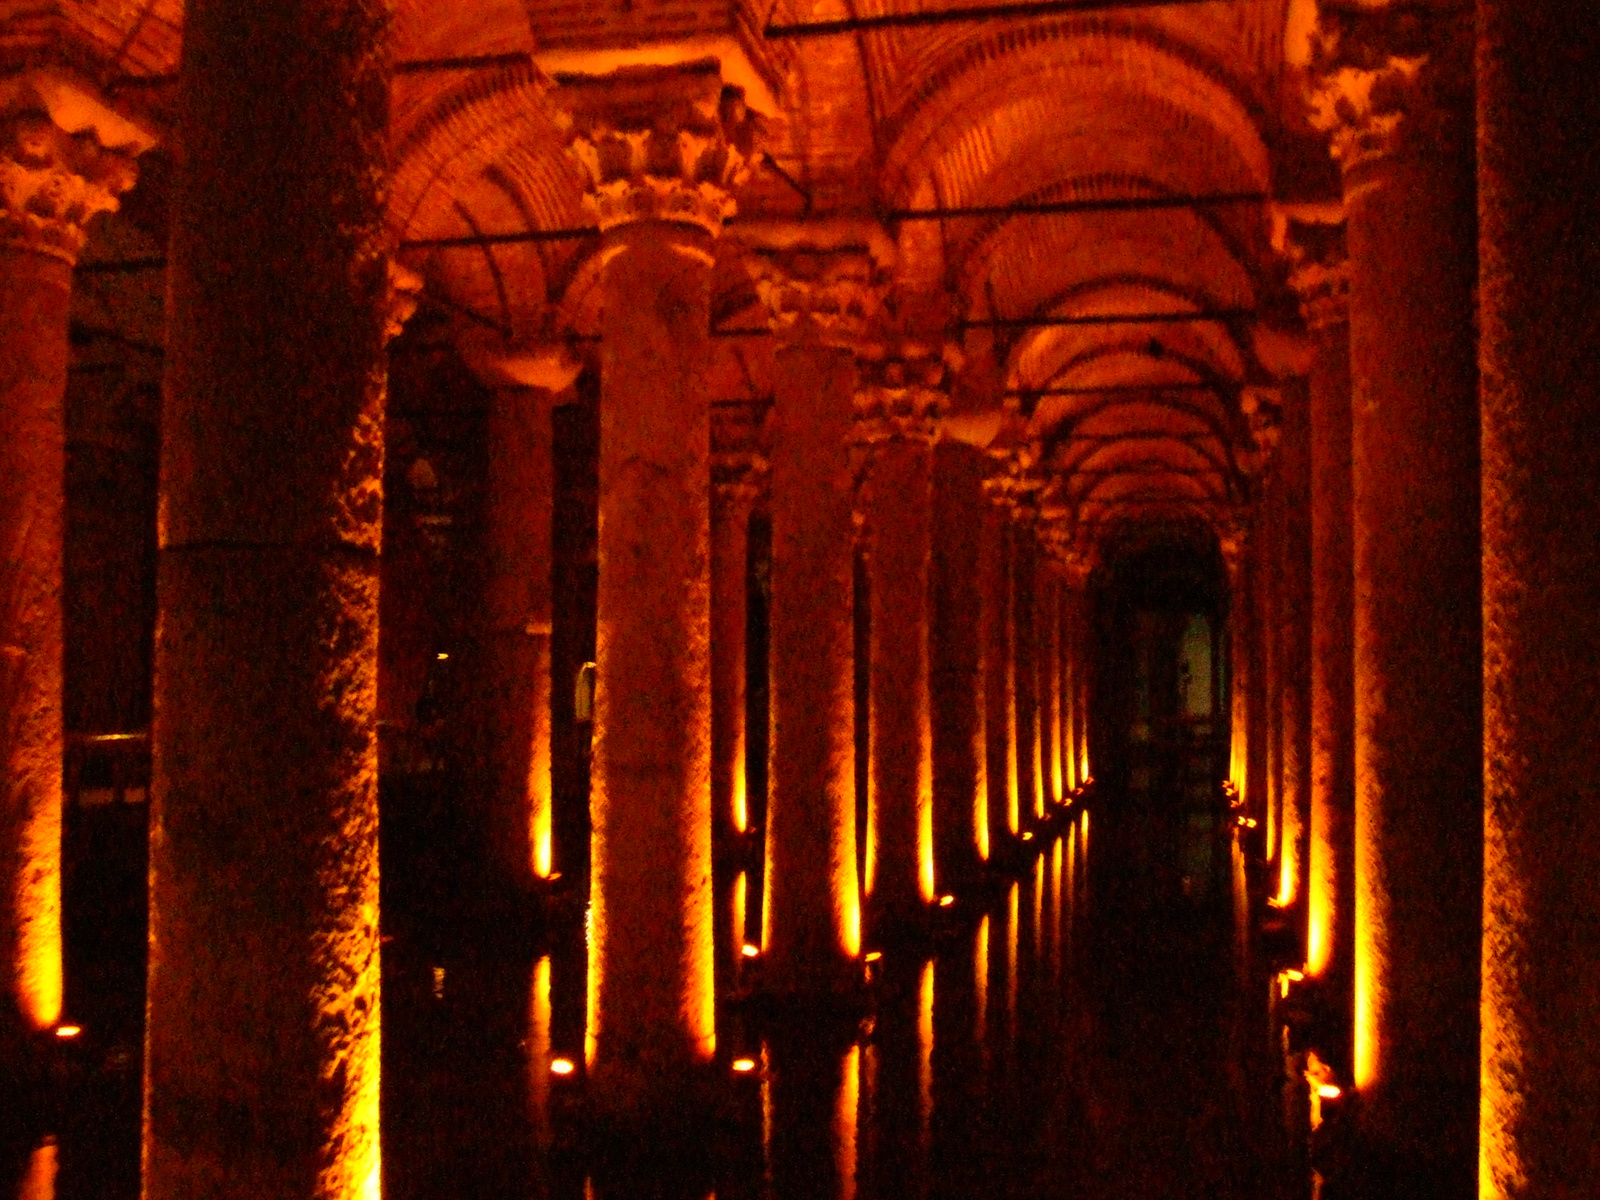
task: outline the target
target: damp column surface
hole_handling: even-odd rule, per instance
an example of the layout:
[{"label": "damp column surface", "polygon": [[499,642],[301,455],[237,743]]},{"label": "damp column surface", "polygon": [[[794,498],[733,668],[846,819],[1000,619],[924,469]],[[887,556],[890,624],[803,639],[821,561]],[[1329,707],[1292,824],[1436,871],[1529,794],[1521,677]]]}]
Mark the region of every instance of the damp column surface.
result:
[{"label": "damp column surface", "polygon": [[992,863],[1008,858],[1017,849],[1018,821],[1014,751],[1015,737],[1012,683],[1011,600],[1009,561],[1008,509],[991,494],[981,514],[978,572],[980,588],[982,653],[984,657],[983,688],[988,824]]},{"label": "damp column surface", "polygon": [[714,240],[730,207],[727,191],[747,160],[727,139],[748,114],[724,86],[715,60],[680,67],[622,69],[608,76],[565,77],[554,104],[569,113],[568,140],[591,185],[586,201],[601,227],[601,367],[596,689],[594,728],[587,1060],[591,1101],[602,1118],[630,1125],[675,1121],[688,1114],[683,1099],[703,1083],[715,1049],[711,802],[710,415],[705,376],[710,356],[710,292]]},{"label": "damp column surface", "polygon": [[1305,933],[1307,840],[1310,822],[1311,752],[1310,734],[1312,647],[1311,419],[1307,389],[1299,381],[1287,392],[1279,454],[1282,490],[1282,551],[1280,585],[1280,661],[1281,705],[1280,858],[1277,897],[1289,912],[1303,954]]},{"label": "damp column surface", "polygon": [[388,6],[369,0],[312,0],[274,5],[202,0],[187,7],[178,107],[184,157],[173,208],[162,464],[150,858],[150,930],[143,1164],[145,1197],[355,1198],[378,1192],[379,978],[375,699],[388,276],[382,206],[388,135]]},{"label": "damp column surface", "polygon": [[1369,1171],[1394,1193],[1465,1197],[1476,1188],[1483,809],[1479,426],[1474,311],[1476,260],[1471,108],[1471,11],[1380,8],[1324,13],[1322,84],[1343,177],[1348,257],[1353,466],[1355,809],[1354,1081],[1361,1094],[1359,1132]]},{"label": "damp column surface", "polygon": [[1032,828],[1043,815],[1043,768],[1041,728],[1041,649],[1038,636],[1039,556],[1034,529],[1037,513],[1029,495],[1028,501],[1018,506],[1013,519],[1013,628],[1015,663],[1015,702],[1017,714],[1017,771],[1021,792],[1020,802],[1023,828]]},{"label": "damp column surface", "polygon": [[852,351],[816,340],[787,343],[777,352],[771,457],[772,595],[770,618],[770,747],[764,970],[766,986],[781,994],[840,991],[851,985],[861,945],[861,910],[856,841],[854,647],[852,598],[854,563],[853,484],[849,450],[856,374]]},{"label": "damp column surface", "polygon": [[1600,1041],[1600,793],[1600,710],[1596,666],[1600,659],[1600,526],[1600,478],[1594,454],[1600,435],[1600,298],[1600,232],[1592,199],[1600,185],[1600,108],[1595,102],[1591,65],[1600,59],[1600,26],[1582,5],[1484,0],[1478,7],[1478,190],[1482,390],[1485,745],[1485,855],[1479,1196],[1492,1199],[1582,1195],[1596,1186],[1600,1072],[1593,1049]]},{"label": "damp column surface", "polygon": [[751,513],[760,496],[759,474],[766,464],[754,451],[740,414],[721,412],[713,418],[712,438],[711,581],[712,794],[714,839],[725,848],[746,831],[749,820],[746,785],[747,593]]},{"label": "damp column surface", "polygon": [[71,81],[37,71],[15,76],[0,116],[0,450],[7,468],[0,476],[0,538],[7,549],[0,566],[0,844],[0,1062],[23,1061],[22,1043],[53,1025],[61,1015],[63,980],[61,913],[62,729],[62,616],[66,382],[72,270],[85,243],[85,224],[99,212],[114,209],[135,178],[134,161],[152,140]]}]

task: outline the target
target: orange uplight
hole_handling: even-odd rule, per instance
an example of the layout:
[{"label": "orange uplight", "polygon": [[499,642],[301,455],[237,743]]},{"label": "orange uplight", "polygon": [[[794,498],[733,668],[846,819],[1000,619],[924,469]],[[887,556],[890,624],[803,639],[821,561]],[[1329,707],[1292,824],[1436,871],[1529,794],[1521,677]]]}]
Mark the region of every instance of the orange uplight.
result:
[{"label": "orange uplight", "polygon": [[732,1061],[732,1070],[739,1073],[750,1073],[754,1071],[756,1067],[755,1061],[750,1058],[740,1058]]},{"label": "orange uplight", "polygon": [[553,1074],[564,1076],[571,1075],[575,1069],[573,1061],[567,1058],[562,1057],[551,1060],[550,1069]]},{"label": "orange uplight", "polygon": [[73,1039],[79,1036],[82,1032],[81,1027],[75,1024],[64,1024],[57,1027],[55,1031],[56,1037],[60,1039]]},{"label": "orange uplight", "polygon": [[865,956],[866,963],[874,963],[878,961],[883,957],[881,951],[869,951]]},{"label": "orange uplight", "polygon": [[746,943],[742,945],[741,954],[747,958],[754,958],[759,956],[760,952],[758,947],[750,943]]},{"label": "orange uplight", "polygon": [[1032,831],[1024,831],[1021,835],[1021,840],[1025,841],[1029,841],[1033,839],[1034,835]]},{"label": "orange uplight", "polygon": [[1338,1100],[1342,1095],[1342,1090],[1339,1086],[1331,1084],[1322,1084],[1317,1087],[1317,1094],[1320,1100]]},{"label": "orange uplight", "polygon": [[946,894],[940,897],[938,903],[940,907],[948,907],[954,905],[955,899],[953,895]]}]

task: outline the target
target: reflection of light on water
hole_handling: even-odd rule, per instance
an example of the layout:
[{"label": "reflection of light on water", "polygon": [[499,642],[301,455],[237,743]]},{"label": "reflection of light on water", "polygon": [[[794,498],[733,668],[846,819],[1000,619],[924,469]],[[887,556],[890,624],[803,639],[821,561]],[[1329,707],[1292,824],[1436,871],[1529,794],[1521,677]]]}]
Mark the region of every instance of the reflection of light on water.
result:
[{"label": "reflection of light on water", "polygon": [[55,1186],[57,1171],[57,1148],[54,1138],[49,1138],[31,1152],[26,1175],[23,1177],[18,1195],[19,1200],[55,1200],[56,1191]]},{"label": "reflection of light on water", "polygon": [[1013,882],[1008,895],[1008,910],[1006,960],[1007,994],[1006,1000],[1008,1033],[1014,1032],[1017,1000],[1017,964],[1020,884]]},{"label": "reflection of light on water", "polygon": [[1043,932],[1044,855],[1035,858],[1032,903],[1032,919],[1033,953],[1036,961],[1041,957]]},{"label": "reflection of light on water", "polygon": [[549,1072],[546,1067],[551,1051],[551,959],[543,955],[535,964],[532,987],[530,1023],[530,1047],[531,1086],[537,1141],[540,1146],[548,1145],[548,1126]]},{"label": "reflection of light on water", "polygon": [[733,945],[740,947],[742,955],[745,948],[744,941],[746,934],[746,914],[748,881],[746,872],[742,871],[737,876],[732,890],[731,903],[731,940]]},{"label": "reflection of light on water", "polygon": [[980,920],[975,940],[974,959],[975,998],[975,1039],[980,1047],[984,1047],[986,1055],[988,1004],[989,941],[990,917],[986,913]]},{"label": "reflection of light on water", "polygon": [[924,1156],[923,1165],[926,1169],[926,1155],[931,1145],[933,1098],[934,994],[935,983],[933,960],[928,960],[923,966],[920,980],[918,1014],[919,1083],[919,1133]]},{"label": "reflection of light on water", "polygon": [[852,1045],[844,1059],[843,1072],[834,1115],[834,1139],[840,1200],[854,1200],[856,1189],[857,1161],[857,1128],[861,1082],[861,1053],[859,1045]]},{"label": "reflection of light on water", "polygon": [[1055,975],[1059,978],[1061,963],[1061,922],[1064,899],[1062,890],[1063,878],[1063,841],[1057,837],[1052,850],[1051,881],[1053,901],[1051,909],[1051,934],[1052,962]]}]

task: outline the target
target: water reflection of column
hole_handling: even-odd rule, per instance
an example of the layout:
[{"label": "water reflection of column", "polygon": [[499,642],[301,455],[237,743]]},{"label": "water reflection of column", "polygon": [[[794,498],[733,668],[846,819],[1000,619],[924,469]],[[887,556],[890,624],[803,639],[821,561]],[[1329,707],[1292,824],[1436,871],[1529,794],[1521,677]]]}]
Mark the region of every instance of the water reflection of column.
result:
[{"label": "water reflection of column", "polygon": [[1067,839],[1059,836],[1054,842],[1051,851],[1051,893],[1050,916],[1051,976],[1058,984],[1061,978],[1064,949],[1062,939],[1062,919],[1067,900],[1063,890],[1064,879],[1063,872],[1064,851]]},{"label": "water reflection of column", "polygon": [[820,1200],[854,1200],[857,1179],[862,1057],[860,1048],[843,1029],[825,1029],[805,1024],[790,1024],[774,1030],[767,1041],[763,1118],[768,1182],[774,1197],[805,1197]]},{"label": "water reflection of column", "polygon": [[885,957],[880,983],[873,1051],[877,1066],[874,1106],[871,1117],[874,1133],[871,1195],[921,1197],[928,1193],[928,1138],[932,1113],[933,989],[932,962]]}]

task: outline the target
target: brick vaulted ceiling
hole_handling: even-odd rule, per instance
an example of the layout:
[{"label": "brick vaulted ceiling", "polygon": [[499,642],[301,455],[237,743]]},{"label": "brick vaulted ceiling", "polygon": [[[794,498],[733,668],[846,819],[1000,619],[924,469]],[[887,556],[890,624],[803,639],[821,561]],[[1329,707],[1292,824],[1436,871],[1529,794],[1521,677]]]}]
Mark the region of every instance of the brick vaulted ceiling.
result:
[{"label": "brick vaulted ceiling", "polygon": [[[747,93],[770,111],[768,165],[739,197],[740,216],[877,215],[899,247],[898,292],[939,298],[965,362],[957,390],[963,437],[1015,446],[1047,480],[1045,502],[1088,553],[1116,521],[1178,518],[1213,525],[1248,498],[1263,449],[1263,414],[1284,360],[1285,272],[1272,247],[1271,203],[1262,198],[1209,206],[1059,211],[1060,202],[1228,194],[1306,201],[1331,190],[1326,156],[1307,127],[1292,45],[1306,0],[1222,0],[867,29],[820,37],[764,38],[766,28],[970,6],[974,0],[396,0],[395,61],[405,63],[522,52],[533,57],[485,68],[402,72],[393,82],[391,222],[398,242],[584,226],[581,176],[563,151],[549,92],[554,70],[601,69],[646,46],[680,54],[742,52]],[[592,239],[400,250],[462,319],[464,338],[492,336],[517,342],[597,328]],[[12,30],[10,53],[28,53],[28,40],[60,49],[158,126],[167,119],[181,39],[180,0],[0,0],[0,27]],[[760,396],[771,351],[759,338],[723,338],[716,377],[730,396]],[[740,329],[760,324],[735,236],[719,249],[717,320]],[[1083,323],[1082,318],[1128,313],[1173,313],[1171,323]],[[936,207],[990,210],[941,220],[909,220],[899,213]],[[1234,314],[1214,321],[1192,317],[1214,309]],[[1058,212],[992,211],[1046,205]]]}]

